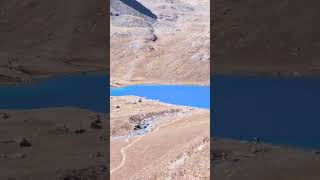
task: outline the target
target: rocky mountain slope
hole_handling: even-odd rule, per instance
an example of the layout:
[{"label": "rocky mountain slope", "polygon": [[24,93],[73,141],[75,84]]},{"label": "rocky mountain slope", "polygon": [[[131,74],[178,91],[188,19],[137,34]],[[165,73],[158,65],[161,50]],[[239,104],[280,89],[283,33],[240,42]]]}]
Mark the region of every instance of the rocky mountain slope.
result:
[{"label": "rocky mountain slope", "polygon": [[0,82],[16,82],[27,81],[38,77],[61,73],[65,73],[83,71],[102,71],[106,69],[107,29],[107,15],[106,11],[107,3],[103,0],[92,1],[82,0],[52,1],[48,0],[26,0],[22,2],[17,0],[1,0],[0,6]]},{"label": "rocky mountain slope", "polygon": [[153,1],[141,0],[137,1],[119,0],[113,0],[111,3],[111,29],[110,33],[111,45],[110,59],[111,81],[112,85],[147,83],[180,84],[209,84],[210,64],[210,33],[210,19],[209,0],[204,0],[200,1],[194,0],[157,0]]}]

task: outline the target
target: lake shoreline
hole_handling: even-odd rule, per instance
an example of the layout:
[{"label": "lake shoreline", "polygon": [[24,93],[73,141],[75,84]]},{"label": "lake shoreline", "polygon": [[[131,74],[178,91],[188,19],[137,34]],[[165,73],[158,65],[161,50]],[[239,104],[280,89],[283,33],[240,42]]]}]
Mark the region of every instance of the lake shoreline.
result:
[{"label": "lake shoreline", "polygon": [[[171,106],[178,106],[182,108],[190,108],[194,110],[199,110],[210,111],[210,107],[209,109],[207,108],[203,108],[190,106],[175,104],[163,102],[159,100],[147,98],[141,96],[129,95],[122,95],[125,96],[130,97],[139,98],[143,100],[148,100],[148,101],[160,103],[164,105]],[[122,97],[120,96],[110,96],[111,99],[118,97]]]},{"label": "lake shoreline", "polygon": [[44,75],[40,75],[34,76],[30,79],[26,81],[15,81],[13,80],[8,82],[0,80],[0,87],[2,86],[6,86],[26,84],[33,84],[38,82],[45,81],[48,79],[58,77],[67,76],[71,76],[75,75],[76,76],[80,75],[84,75],[84,76],[88,74],[101,74],[106,73],[105,71],[89,70],[87,71],[78,71],[74,72],[56,73],[48,74]]},{"label": "lake shoreline", "polygon": [[98,112],[105,112],[109,109],[107,108],[108,100],[108,80],[104,74],[94,72],[96,73],[88,73],[85,75],[79,74],[56,76],[33,82],[29,84],[3,85],[0,85],[0,98],[1,100],[0,109],[31,109],[55,107],[65,107],[65,106],[82,108],[83,109],[87,109]]},{"label": "lake shoreline", "polygon": [[[115,96],[110,101],[110,135],[115,138],[111,140],[111,179],[128,179],[131,177],[137,177],[137,179],[157,179],[169,176],[173,171],[175,174],[174,178],[182,177],[187,174],[189,178],[201,173],[207,179],[209,178],[210,156],[209,144],[210,128],[210,115],[209,111],[174,105],[170,105],[157,101],[146,99],[141,99],[136,96]],[[150,132],[131,137],[132,133],[139,129],[143,129],[147,122],[151,127]],[[186,156],[184,163],[180,164],[182,156]],[[197,162],[202,162],[199,166]],[[174,166],[179,163],[179,167]],[[154,163],[156,165],[149,166]]]},{"label": "lake shoreline", "polygon": [[[262,140],[272,144],[287,145],[291,148],[300,147],[313,148],[318,149],[320,146],[318,139],[319,136],[317,132],[319,112],[317,108],[320,101],[320,97],[318,93],[320,89],[319,78],[315,77],[309,78],[302,77],[288,78],[263,77],[249,76],[218,76],[211,79],[214,83],[212,105],[216,108],[212,109],[216,117],[213,122],[215,130],[213,136],[236,138],[234,139],[246,139],[250,140],[257,136]],[[315,140],[310,139],[312,136]]]},{"label": "lake shoreline", "polygon": [[318,76],[273,76],[235,75],[219,75],[212,78],[213,86],[213,115],[211,130],[211,164],[212,174],[214,179],[230,179],[245,180],[249,179],[270,180],[281,180],[285,179],[296,180],[306,179],[317,180],[320,178],[320,174],[318,170],[320,163],[320,150],[317,125],[319,116],[317,108],[320,97],[318,94],[320,88]]},{"label": "lake shoreline", "polygon": [[297,72],[277,72],[279,71],[271,72],[252,72],[248,71],[240,72],[234,72],[222,71],[217,73],[213,72],[211,75],[211,77],[218,76],[225,76],[244,77],[256,77],[275,78],[316,78],[320,77],[320,72],[318,73]]},{"label": "lake shoreline", "polygon": [[163,81],[156,81],[158,80],[152,81],[138,81],[140,80],[134,81],[136,80],[128,81],[124,81],[111,79],[110,82],[110,87],[114,88],[118,88],[135,85],[150,85],[154,84],[165,85],[189,85],[206,86],[210,86],[210,82],[201,82],[201,83],[189,81],[177,81],[173,82]]},{"label": "lake shoreline", "polygon": [[275,148],[289,149],[293,149],[298,151],[307,152],[315,152],[319,151],[320,153],[320,148],[315,148],[302,146],[286,144],[277,144],[260,140],[258,142],[253,139],[239,139],[235,138],[211,136],[211,139],[214,140],[216,139],[219,140],[233,142],[238,142],[244,144],[250,144],[250,143],[263,145],[268,146]]},{"label": "lake shoreline", "polygon": [[[108,143],[108,138],[107,134],[109,127],[109,115],[104,105],[107,101],[107,97],[102,103],[99,99],[107,93],[101,92],[107,88],[102,72],[95,72],[81,73],[69,73],[51,76],[35,79],[28,83],[1,84],[0,87],[2,105],[0,109],[0,163],[7,165],[0,168],[0,179],[60,179],[77,178],[82,179],[93,178],[104,179],[108,178],[109,166],[109,159],[107,155],[110,151],[105,148]],[[90,91],[90,87],[96,87],[93,93],[85,93]],[[76,79],[82,76],[86,76],[84,80]],[[87,90],[83,83],[89,86]],[[28,171],[24,170],[28,167]]]},{"label": "lake shoreline", "polygon": [[144,97],[148,99],[159,100],[160,102],[177,105],[182,106],[187,106],[210,110],[210,86],[205,86],[183,85],[173,85],[151,84],[145,84],[143,85],[136,85],[128,86],[120,88],[111,88],[110,96],[130,96],[134,95],[135,96]]},{"label": "lake shoreline", "polygon": [[[276,180],[290,179],[293,180],[310,179],[315,180],[319,179],[320,175],[318,172],[320,157],[319,151],[314,150],[314,151],[291,148],[261,143],[257,143],[253,141],[245,141],[223,138],[211,138],[211,160],[212,176],[217,179],[232,179],[243,180],[252,179],[267,180],[271,179]],[[266,173],[264,172],[274,172],[272,173]]]}]

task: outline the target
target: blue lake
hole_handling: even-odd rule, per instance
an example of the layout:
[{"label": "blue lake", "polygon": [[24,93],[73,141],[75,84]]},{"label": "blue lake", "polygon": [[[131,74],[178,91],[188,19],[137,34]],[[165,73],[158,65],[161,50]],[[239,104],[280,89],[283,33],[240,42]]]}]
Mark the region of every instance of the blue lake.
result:
[{"label": "blue lake", "polygon": [[132,85],[134,86],[129,86],[121,88],[112,88],[110,94],[112,96],[134,95],[137,96],[145,97],[149,99],[159,100],[162,102],[178,105],[190,106],[199,108],[210,109],[210,86],[203,86],[181,85]]},{"label": "blue lake", "polygon": [[109,89],[112,96],[127,95],[133,95],[142,96],[150,99],[159,100],[163,102],[180,105],[184,105],[209,109],[210,105],[210,90],[209,86],[189,86],[144,85],[130,86],[122,88],[112,89],[109,88],[109,78],[103,73],[86,73],[88,74],[64,75],[51,77],[47,79],[36,81],[29,84],[7,85],[0,85],[0,109],[30,109],[37,108],[60,107],[77,107],[99,112],[109,112]]},{"label": "blue lake", "polygon": [[7,85],[0,85],[0,109],[30,109],[35,108],[58,107],[70,106],[82,108],[100,112],[107,112],[109,108],[107,108],[109,103],[106,101],[109,101],[108,95],[109,89],[108,85],[109,78],[103,73],[91,73],[83,75],[81,74],[75,75],[66,75],[53,77],[43,80],[36,81],[29,84]]},{"label": "blue lake", "polygon": [[306,148],[320,148],[320,78],[274,78],[268,77],[228,76],[215,76],[212,79],[213,88],[212,86],[212,120],[211,135],[214,136],[250,140],[255,137],[260,137],[265,142],[275,144],[282,144]]}]

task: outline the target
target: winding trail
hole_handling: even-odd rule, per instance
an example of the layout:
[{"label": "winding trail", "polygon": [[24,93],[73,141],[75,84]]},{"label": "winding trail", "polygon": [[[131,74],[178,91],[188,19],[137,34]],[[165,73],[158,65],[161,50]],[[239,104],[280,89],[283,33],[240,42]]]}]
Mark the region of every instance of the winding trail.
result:
[{"label": "winding trail", "polygon": [[132,143],[121,149],[122,157],[123,157],[121,162],[119,166],[111,170],[110,173],[111,174],[122,167],[123,166],[126,159],[126,155],[124,151],[134,144],[141,139],[144,135],[141,135],[141,136],[134,140]]},{"label": "winding trail", "polygon": [[122,157],[123,157],[121,162],[120,165],[110,171],[110,175],[121,168],[124,165],[126,158],[125,150],[132,146],[133,145],[137,142],[143,137],[146,135],[151,134],[157,132],[160,128],[161,127],[162,127],[172,124],[177,121],[182,119],[184,117],[182,117],[178,118],[178,119],[166,124],[159,125],[154,131],[152,131],[149,133],[142,135],[136,139],[131,143],[125,147],[121,149]]}]

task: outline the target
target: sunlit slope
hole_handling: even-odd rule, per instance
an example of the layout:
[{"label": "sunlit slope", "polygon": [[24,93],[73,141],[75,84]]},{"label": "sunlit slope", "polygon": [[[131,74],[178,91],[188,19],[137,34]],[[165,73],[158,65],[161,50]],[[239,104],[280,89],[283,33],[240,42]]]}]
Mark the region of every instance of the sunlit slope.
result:
[{"label": "sunlit slope", "polygon": [[152,1],[142,0],[132,3],[122,0],[118,0],[117,4],[111,7],[111,83],[127,84],[153,82],[153,83],[194,84],[209,84],[210,64],[210,38],[210,20],[209,1],[172,1],[158,0]]}]

